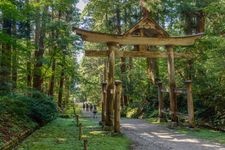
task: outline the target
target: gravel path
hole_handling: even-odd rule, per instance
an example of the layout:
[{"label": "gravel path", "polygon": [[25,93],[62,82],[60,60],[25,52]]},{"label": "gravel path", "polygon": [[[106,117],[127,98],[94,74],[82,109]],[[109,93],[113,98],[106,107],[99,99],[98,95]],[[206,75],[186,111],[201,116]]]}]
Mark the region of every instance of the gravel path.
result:
[{"label": "gravel path", "polygon": [[221,145],[216,143],[212,143],[207,141],[197,139],[189,137],[183,134],[176,133],[173,131],[165,127],[158,125],[150,124],[144,121],[145,120],[135,119],[122,119],[122,124],[121,122],[122,129],[122,133],[123,133],[129,138],[133,141],[132,150],[225,150],[225,145]]},{"label": "gravel path", "polygon": [[[225,145],[214,143],[207,141],[189,137],[189,136],[183,134],[177,133],[174,131],[163,126],[154,124],[150,124],[143,120],[139,119],[124,119],[124,117],[121,121],[121,130],[123,134],[133,141],[133,143],[131,146],[131,150],[225,150]],[[83,111],[83,116],[91,118],[94,116],[91,112]],[[100,115],[99,113],[97,118],[95,118],[96,121],[100,120]]]}]

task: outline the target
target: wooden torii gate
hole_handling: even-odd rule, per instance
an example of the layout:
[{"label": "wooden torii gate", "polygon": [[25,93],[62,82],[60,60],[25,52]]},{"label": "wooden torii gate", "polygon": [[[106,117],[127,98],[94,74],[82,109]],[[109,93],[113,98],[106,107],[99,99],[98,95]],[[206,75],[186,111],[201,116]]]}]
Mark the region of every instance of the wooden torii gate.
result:
[{"label": "wooden torii gate", "polygon": [[[173,47],[176,46],[186,46],[193,45],[197,39],[198,39],[203,35],[201,34],[193,35],[189,36],[177,37],[170,37],[168,33],[161,28],[154,20],[147,17],[144,17],[132,28],[122,35],[118,35],[101,33],[97,32],[89,31],[77,28],[73,28],[76,34],[81,36],[84,41],[99,43],[106,43],[108,48],[107,50],[85,50],[85,56],[92,57],[108,57],[108,78],[106,82],[107,83],[103,83],[103,92],[106,88],[106,94],[102,94],[106,104],[102,104],[106,113],[103,112],[103,118],[105,122],[105,126],[112,129],[113,127],[113,106],[115,95],[115,81],[114,77],[115,67],[115,57],[141,57],[154,59],[157,58],[167,58],[168,66],[169,88],[169,96],[170,104],[171,118],[173,122],[177,122],[177,113],[176,90],[175,75],[174,58],[187,57],[191,55],[183,53],[178,53],[174,52]],[[132,51],[131,50],[121,51],[120,52],[119,47],[125,45],[132,45],[139,48]],[[152,46],[165,46],[167,52],[157,51],[147,51]],[[194,114],[192,113],[192,119]],[[191,105],[193,106],[193,101]],[[194,108],[192,107],[192,112]]]}]

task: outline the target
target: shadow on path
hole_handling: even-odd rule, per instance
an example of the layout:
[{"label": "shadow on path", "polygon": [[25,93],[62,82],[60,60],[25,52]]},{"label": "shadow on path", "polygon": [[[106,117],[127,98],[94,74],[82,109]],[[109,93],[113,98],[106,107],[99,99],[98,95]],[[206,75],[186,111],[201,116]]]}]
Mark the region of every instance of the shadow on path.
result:
[{"label": "shadow on path", "polygon": [[[123,118],[121,121],[121,130],[123,134],[133,141],[133,143],[131,147],[133,150],[225,150],[225,145],[217,144],[219,143],[214,143],[207,141],[194,138],[188,136],[183,134],[177,133],[174,131],[169,129],[164,126],[154,124],[150,124],[143,120],[139,119],[127,119]],[[82,111],[83,115],[81,116],[91,118],[96,122],[100,121],[100,114],[97,115],[97,118],[93,118],[93,113],[89,111]]]},{"label": "shadow on path", "polygon": [[160,125],[149,124],[143,120],[139,119],[122,119],[122,124],[121,122],[122,129],[122,133],[123,133],[131,139],[134,143],[132,146],[132,150],[225,150],[225,145],[223,145],[206,141],[193,138],[187,136],[187,135],[176,133],[173,131],[167,128]]}]

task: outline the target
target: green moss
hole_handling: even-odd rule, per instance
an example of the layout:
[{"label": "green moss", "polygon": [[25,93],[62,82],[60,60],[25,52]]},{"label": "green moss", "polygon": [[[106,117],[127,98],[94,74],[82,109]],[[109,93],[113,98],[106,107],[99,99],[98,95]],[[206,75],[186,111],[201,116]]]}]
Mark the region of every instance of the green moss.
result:
[{"label": "green moss", "polygon": [[[37,131],[24,141],[18,148],[18,150],[28,150],[26,149],[33,150],[68,150],[72,149],[81,150],[83,149],[83,141],[79,141],[78,138],[78,129],[75,125],[74,119],[58,118],[57,119],[48,124],[39,130]],[[127,150],[129,145],[129,140],[123,136],[120,135],[116,136],[111,136],[108,132],[102,131],[101,132],[101,128],[97,125],[96,121],[92,120],[85,119],[81,118],[80,121],[84,127],[83,130],[83,134],[84,132],[83,139],[85,136],[88,140],[88,149],[91,150]]]},{"label": "green moss", "polygon": [[218,131],[207,129],[201,128],[195,129],[181,128],[181,127],[176,130],[180,133],[182,133],[196,138],[203,139],[211,141],[216,142],[223,144],[225,144],[225,132]]},{"label": "green moss", "polygon": [[158,117],[153,117],[145,119],[148,123],[153,124],[167,125],[167,122],[166,121],[162,121],[160,122]]},{"label": "green moss", "polygon": [[131,118],[135,118],[133,117],[137,116],[138,108],[128,108],[127,112],[126,117]]},{"label": "green moss", "polygon": [[84,129],[84,133],[88,139],[88,141],[90,145],[89,149],[92,150],[127,150],[129,146],[130,142],[127,138],[122,135],[114,135],[112,136],[109,132],[103,131],[100,130],[102,129],[98,126],[97,125],[94,120],[83,120],[83,119],[81,120],[82,124],[87,128]]}]

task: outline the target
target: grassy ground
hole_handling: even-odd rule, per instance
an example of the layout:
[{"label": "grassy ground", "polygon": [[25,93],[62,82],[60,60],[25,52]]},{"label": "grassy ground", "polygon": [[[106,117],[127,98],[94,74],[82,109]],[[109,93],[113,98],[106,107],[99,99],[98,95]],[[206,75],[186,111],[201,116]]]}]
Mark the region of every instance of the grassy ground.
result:
[{"label": "grassy ground", "polygon": [[[79,128],[75,127],[75,123],[73,119],[69,119],[57,118],[57,119],[53,121],[44,127],[40,129],[34,133],[23,142],[18,148],[18,150],[83,150],[83,142],[78,140],[78,129]],[[129,140],[122,136],[112,136],[108,133],[109,132],[101,131],[99,126],[97,125],[96,121],[86,119],[82,119],[80,120],[84,127],[84,136],[89,139],[88,140],[88,149],[91,150],[127,150],[129,145]]]},{"label": "grassy ground", "polygon": [[176,130],[180,133],[182,133],[199,139],[203,139],[218,143],[225,144],[225,132],[217,131],[209,129],[201,128],[194,129],[190,129],[182,127],[181,127]]},{"label": "grassy ground", "polygon": [[[181,133],[198,139],[202,139],[223,144],[225,144],[225,132],[217,131],[209,129],[204,128],[200,128],[192,129],[184,127],[179,127],[173,130],[178,131],[176,132]],[[165,126],[168,124],[164,122],[162,123],[161,124],[158,120],[158,118],[149,118],[147,119],[146,120],[146,121],[152,124],[159,124]]]}]

